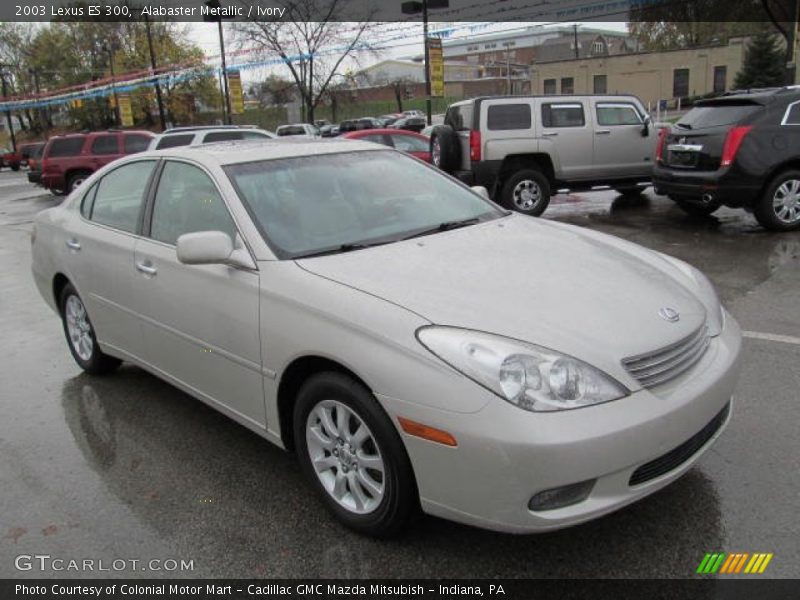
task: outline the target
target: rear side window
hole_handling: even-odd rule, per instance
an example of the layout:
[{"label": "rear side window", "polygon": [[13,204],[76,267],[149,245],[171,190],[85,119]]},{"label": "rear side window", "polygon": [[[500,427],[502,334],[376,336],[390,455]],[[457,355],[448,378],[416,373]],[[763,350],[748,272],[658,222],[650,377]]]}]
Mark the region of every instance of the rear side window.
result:
[{"label": "rear side window", "polygon": [[110,172],[101,179],[97,186],[90,217],[92,221],[131,233],[135,233],[145,190],[156,161],[141,161],[124,165]]},{"label": "rear side window", "polygon": [[98,186],[97,182],[87,191],[82,199],[80,211],[83,216],[88,219],[90,218],[94,199]]},{"label": "rear side window", "polygon": [[640,125],[642,121],[637,109],[631,104],[618,103],[608,104],[598,103],[596,109],[598,124],[602,126]]},{"label": "rear side window", "polygon": [[529,104],[498,104],[489,106],[487,114],[487,128],[490,130],[506,130],[527,129],[531,129],[531,108]]},{"label": "rear side window", "polygon": [[151,138],[147,136],[139,135],[126,135],[123,137],[124,143],[124,154],[131,154],[143,151],[148,148]]},{"label": "rear side window", "polygon": [[62,157],[75,156],[81,153],[85,138],[83,137],[73,137],[67,138],[56,139],[52,141],[48,154],[48,158],[57,157]]},{"label": "rear side window", "polygon": [[585,117],[583,105],[579,103],[559,104],[550,103],[546,104],[542,104],[541,110],[542,114],[542,125],[547,128],[572,127],[581,127],[585,125]]},{"label": "rear side window", "polygon": [[205,135],[202,143],[209,143],[225,141],[239,140],[243,139],[242,133],[238,131],[221,131],[217,132],[211,132]]},{"label": "rear side window", "polygon": [[189,145],[192,141],[194,137],[194,134],[183,134],[179,135],[164,136],[157,144],[156,149],[163,149]]},{"label": "rear side window", "polygon": [[760,105],[749,103],[742,103],[738,104],[730,103],[724,104],[699,106],[692,109],[678,121],[677,126],[689,129],[700,129],[730,125],[738,122],[752,115],[761,109]]},{"label": "rear side window", "polygon": [[245,131],[241,133],[242,139],[247,140],[260,140],[271,139],[271,136],[255,131]]},{"label": "rear side window", "polygon": [[91,150],[92,154],[102,155],[119,154],[118,145],[118,140],[116,135],[103,135],[95,138],[92,143]]},{"label": "rear side window", "polygon": [[785,114],[782,121],[782,125],[800,125],[800,101],[790,104],[787,108]]},{"label": "rear side window", "polygon": [[287,127],[278,128],[277,135],[282,137],[286,136],[299,135],[304,135],[306,132],[304,128],[300,126],[287,126]]}]

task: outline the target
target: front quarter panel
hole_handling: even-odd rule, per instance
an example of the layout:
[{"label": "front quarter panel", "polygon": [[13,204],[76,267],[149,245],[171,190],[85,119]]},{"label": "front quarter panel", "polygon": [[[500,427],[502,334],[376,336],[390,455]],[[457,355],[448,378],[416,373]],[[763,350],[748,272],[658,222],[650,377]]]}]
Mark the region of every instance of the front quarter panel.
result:
[{"label": "front quarter panel", "polygon": [[[280,435],[277,402],[277,393],[282,374],[295,359],[310,356],[318,356],[335,361],[357,374],[376,395],[403,398],[413,404],[447,412],[472,413],[481,410],[488,400],[487,394],[475,394],[476,384],[440,361],[421,346],[415,335],[416,329],[430,323],[420,316],[401,307],[363,292],[310,273],[293,261],[265,261],[258,263],[261,274],[261,311],[262,357],[265,370],[268,430],[275,435]],[[314,260],[336,259],[332,256]]]}]

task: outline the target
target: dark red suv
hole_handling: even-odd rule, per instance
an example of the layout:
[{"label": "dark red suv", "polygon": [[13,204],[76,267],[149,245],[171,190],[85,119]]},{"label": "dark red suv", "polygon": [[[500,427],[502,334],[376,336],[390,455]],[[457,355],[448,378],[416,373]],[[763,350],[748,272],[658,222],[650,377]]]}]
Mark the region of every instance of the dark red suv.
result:
[{"label": "dark red suv", "polygon": [[62,135],[53,137],[49,139],[42,155],[41,174],[41,185],[53,191],[69,193],[95,171],[122,156],[146,150],[154,134],[148,131],[110,131]]}]

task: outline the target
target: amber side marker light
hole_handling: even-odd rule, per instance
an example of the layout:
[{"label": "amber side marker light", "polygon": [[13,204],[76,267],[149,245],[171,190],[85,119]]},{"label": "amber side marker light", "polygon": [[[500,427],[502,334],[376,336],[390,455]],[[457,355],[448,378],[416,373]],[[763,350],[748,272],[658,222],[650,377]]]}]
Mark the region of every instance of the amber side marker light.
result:
[{"label": "amber side marker light", "polygon": [[405,433],[444,445],[454,447],[458,445],[456,439],[448,432],[425,425],[402,417],[397,417],[401,427]]}]

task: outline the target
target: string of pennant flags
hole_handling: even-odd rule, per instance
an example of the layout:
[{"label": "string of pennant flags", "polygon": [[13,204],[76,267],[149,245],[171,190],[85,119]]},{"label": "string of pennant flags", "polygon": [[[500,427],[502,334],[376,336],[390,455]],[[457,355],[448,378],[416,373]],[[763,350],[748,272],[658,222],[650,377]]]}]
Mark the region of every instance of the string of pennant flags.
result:
[{"label": "string of pennant flags", "polygon": [[[0,102],[0,111],[16,111],[70,104],[76,106],[84,101],[99,98],[104,98],[117,94],[125,94],[135,91],[154,87],[158,84],[169,83],[175,85],[202,75],[219,77],[222,67],[204,64],[163,67],[157,72],[149,71],[138,71],[139,76],[131,77],[131,73],[88,83],[83,86],[71,86],[58,92],[44,96],[15,99]],[[262,59],[227,65],[226,73],[276,66],[281,64],[302,62],[312,58],[310,54],[301,53],[285,57],[274,56]],[[451,37],[457,32],[465,31],[470,34],[485,30],[492,23],[473,23],[453,26],[429,32],[431,37],[446,39]],[[407,33],[398,33],[396,35],[361,43],[352,48],[352,52],[363,52],[372,51],[376,43],[386,44],[396,41],[409,39]],[[348,49],[351,45],[341,45],[314,52],[317,57],[339,53]],[[250,49],[235,53],[239,55],[257,53],[258,49]]]}]

